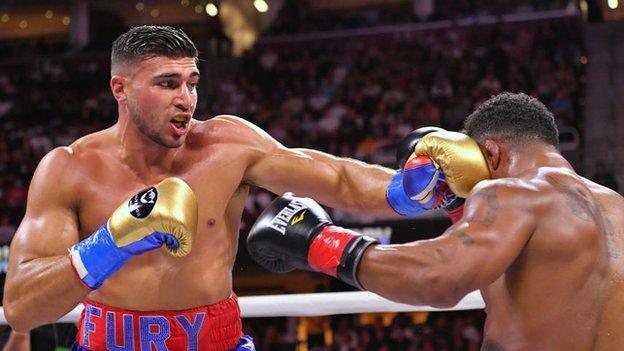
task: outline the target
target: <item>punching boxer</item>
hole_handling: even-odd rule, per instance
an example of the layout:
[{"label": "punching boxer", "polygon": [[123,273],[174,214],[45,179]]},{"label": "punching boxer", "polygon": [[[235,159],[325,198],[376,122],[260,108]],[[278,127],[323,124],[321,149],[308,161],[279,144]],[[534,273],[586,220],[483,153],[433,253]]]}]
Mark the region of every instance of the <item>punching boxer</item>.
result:
[{"label": "punching boxer", "polygon": [[[487,313],[482,350],[620,350],[624,344],[622,307],[624,303],[624,236],[624,199],[619,194],[579,176],[558,150],[558,132],[553,116],[542,103],[524,94],[504,93],[485,102],[465,120],[465,132],[479,144],[477,150],[454,133],[435,132],[422,138],[406,168],[423,154],[439,162],[449,187],[460,190],[472,186],[468,181],[475,174],[488,174],[493,179],[480,181],[470,192],[463,207],[463,216],[440,237],[401,245],[380,245],[373,239],[333,225],[330,218],[312,199],[295,197],[288,194],[277,199],[263,214],[251,230],[248,240],[249,251],[258,263],[275,272],[302,269],[324,272],[355,286],[399,302],[444,307],[453,306],[470,291],[481,289]],[[413,181],[405,170],[402,182],[408,198],[422,201],[421,190],[412,193]],[[284,221],[284,212],[302,219],[297,222]]]},{"label": "punching boxer", "polygon": [[[234,116],[219,116],[203,122],[192,119],[196,105],[199,74],[196,47],[184,32],[169,27],[141,26],[130,30],[115,41],[112,48],[110,89],[118,103],[118,121],[112,127],[81,138],[68,147],[56,148],[42,159],[31,182],[25,216],[13,240],[4,297],[4,311],[11,326],[18,331],[25,332],[41,324],[52,323],[82,302],[86,306],[79,325],[75,349],[174,350],[253,350],[253,343],[242,333],[239,307],[232,291],[232,269],[236,255],[240,220],[250,184],[281,194],[287,190],[314,197],[329,206],[352,210],[391,214],[396,213],[386,199],[387,188],[395,171],[306,149],[288,149],[252,124]],[[402,209],[419,210],[394,186],[392,203]]]}]

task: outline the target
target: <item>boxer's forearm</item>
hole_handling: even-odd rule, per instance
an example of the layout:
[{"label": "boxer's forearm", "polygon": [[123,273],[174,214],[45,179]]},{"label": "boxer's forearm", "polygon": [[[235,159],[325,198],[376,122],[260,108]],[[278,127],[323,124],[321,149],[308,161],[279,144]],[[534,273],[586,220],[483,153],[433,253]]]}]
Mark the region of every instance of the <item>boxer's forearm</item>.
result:
[{"label": "boxer's forearm", "polygon": [[320,174],[332,179],[331,186],[320,189],[312,196],[321,203],[331,207],[364,212],[391,215],[397,215],[395,211],[390,207],[386,199],[386,191],[389,183],[395,171],[388,168],[359,161],[354,159],[337,157],[315,150],[297,149],[325,166],[320,169],[316,169]]},{"label": "boxer's forearm", "polygon": [[394,301],[414,305],[427,305],[442,308],[454,306],[463,296],[458,285],[448,272],[453,268],[444,265],[438,251],[428,248],[425,241],[399,245],[379,245],[368,248],[359,264],[358,271],[359,282],[367,290]]},{"label": "boxer's forearm", "polygon": [[5,317],[14,330],[21,332],[26,332],[40,325],[52,323],[73,309],[90,291],[79,280],[67,256],[67,255],[36,259],[21,263],[19,267],[15,272],[15,277],[8,277],[3,304]]}]

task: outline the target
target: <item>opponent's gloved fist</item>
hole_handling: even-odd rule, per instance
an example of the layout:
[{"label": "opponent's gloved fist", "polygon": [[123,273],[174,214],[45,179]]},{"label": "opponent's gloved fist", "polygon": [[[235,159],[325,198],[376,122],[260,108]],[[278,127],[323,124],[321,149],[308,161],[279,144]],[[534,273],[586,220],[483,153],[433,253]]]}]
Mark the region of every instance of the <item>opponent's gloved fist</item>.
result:
[{"label": "opponent's gloved fist", "polygon": [[132,256],[164,246],[173,256],[184,256],[190,252],[196,231],[198,211],[195,195],[189,186],[182,179],[170,177],[150,188],[137,193],[115,210],[110,219],[91,235],[69,249],[70,261],[84,284],[93,290],[100,287],[106,279],[122,267]]},{"label": "opponent's gloved fist", "polygon": [[[450,195],[445,192],[446,186],[443,174],[432,160],[427,155],[413,159],[415,147],[421,139],[431,133],[445,130],[437,127],[423,127],[409,133],[399,144],[397,150],[397,159],[400,169],[393,177],[387,188],[387,200],[391,207],[398,213],[405,216],[414,215],[427,210],[441,206]],[[406,183],[405,175],[410,175]],[[440,185],[444,188],[439,189]]]},{"label": "opponent's gloved fist", "polygon": [[267,270],[279,273],[283,273],[298,269],[317,271],[336,277],[353,286],[362,289],[357,277],[357,267],[362,256],[367,247],[378,242],[374,239],[354,232],[350,230],[332,225],[332,221],[320,205],[310,198],[295,197],[292,193],[287,193],[275,199],[262,213],[250,231],[247,240],[247,249],[253,259]]},{"label": "opponent's gloved fist", "polygon": [[482,180],[490,178],[489,169],[478,144],[470,137],[462,133],[446,131],[439,131],[428,134],[420,139],[415,148],[415,156],[411,158],[417,158],[422,155],[430,157],[434,162],[435,165],[442,169],[446,181],[451,191],[458,196],[462,198],[466,198],[474,186]]},{"label": "opponent's gloved fist", "polygon": [[[436,131],[425,136],[417,143],[414,154],[407,161],[403,178],[404,190],[409,197],[432,208],[442,208],[447,212],[454,223],[462,217],[464,198],[468,196],[471,189],[480,181],[490,177],[489,169],[478,145],[475,141],[466,135],[461,133],[445,131]],[[422,188],[422,177],[420,167],[431,167],[433,166],[436,170],[438,180],[428,193],[429,187]],[[412,169],[416,171],[407,171]]]}]

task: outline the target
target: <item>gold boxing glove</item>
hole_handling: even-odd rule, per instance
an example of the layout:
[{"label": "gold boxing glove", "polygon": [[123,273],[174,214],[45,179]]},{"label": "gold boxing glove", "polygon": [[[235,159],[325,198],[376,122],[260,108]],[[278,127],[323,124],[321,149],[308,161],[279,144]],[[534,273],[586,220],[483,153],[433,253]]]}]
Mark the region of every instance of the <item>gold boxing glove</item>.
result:
[{"label": "gold boxing glove", "polygon": [[436,131],[428,134],[421,139],[416,146],[414,154],[428,156],[442,169],[449,187],[453,193],[462,198],[466,198],[472,189],[479,181],[490,178],[489,170],[484,157],[477,143],[470,137],[462,133],[446,131]]},{"label": "gold boxing glove", "polygon": [[174,236],[179,244],[177,248],[166,245],[170,253],[175,256],[184,256],[190,252],[196,231],[197,225],[198,210],[196,198],[191,188],[181,178],[169,177],[154,186],[139,193],[132,197],[126,205],[122,205],[114,212],[109,221],[109,228],[114,240],[118,247],[125,246],[142,238],[154,232],[168,233]]},{"label": "gold boxing glove", "polygon": [[91,235],[70,248],[70,261],[83,283],[91,289],[97,289],[107,278],[118,270],[133,256],[165,246],[171,254],[178,257],[187,255],[191,250],[197,228],[198,208],[196,198],[191,188],[182,179],[171,177],[154,186],[137,193],[115,210],[110,219]]}]

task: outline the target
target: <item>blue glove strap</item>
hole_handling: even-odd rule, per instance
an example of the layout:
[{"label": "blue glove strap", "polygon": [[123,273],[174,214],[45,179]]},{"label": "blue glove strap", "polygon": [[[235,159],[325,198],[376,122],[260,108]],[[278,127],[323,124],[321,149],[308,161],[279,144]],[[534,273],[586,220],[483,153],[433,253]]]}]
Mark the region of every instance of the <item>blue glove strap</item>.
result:
[{"label": "blue glove strap", "polygon": [[70,253],[74,267],[82,280],[89,288],[96,289],[101,286],[106,279],[120,268],[129,260],[132,255],[117,247],[108,229],[107,222],[91,235],[71,248]]},{"label": "blue glove strap", "polygon": [[96,289],[101,286],[106,279],[122,267],[132,256],[161,247],[163,243],[172,248],[178,248],[179,242],[173,235],[164,233],[157,232],[147,235],[140,240],[131,243],[122,247],[118,247],[115,243],[109,230],[106,222],[96,231],[92,235],[75,245],[70,250],[70,254],[74,267],[82,280],[89,288]]},{"label": "blue glove strap", "polygon": [[403,186],[403,180],[402,171],[398,171],[392,178],[388,186],[386,195],[389,204],[399,215],[409,216],[418,214],[426,210],[418,202],[410,199],[405,192]]}]

